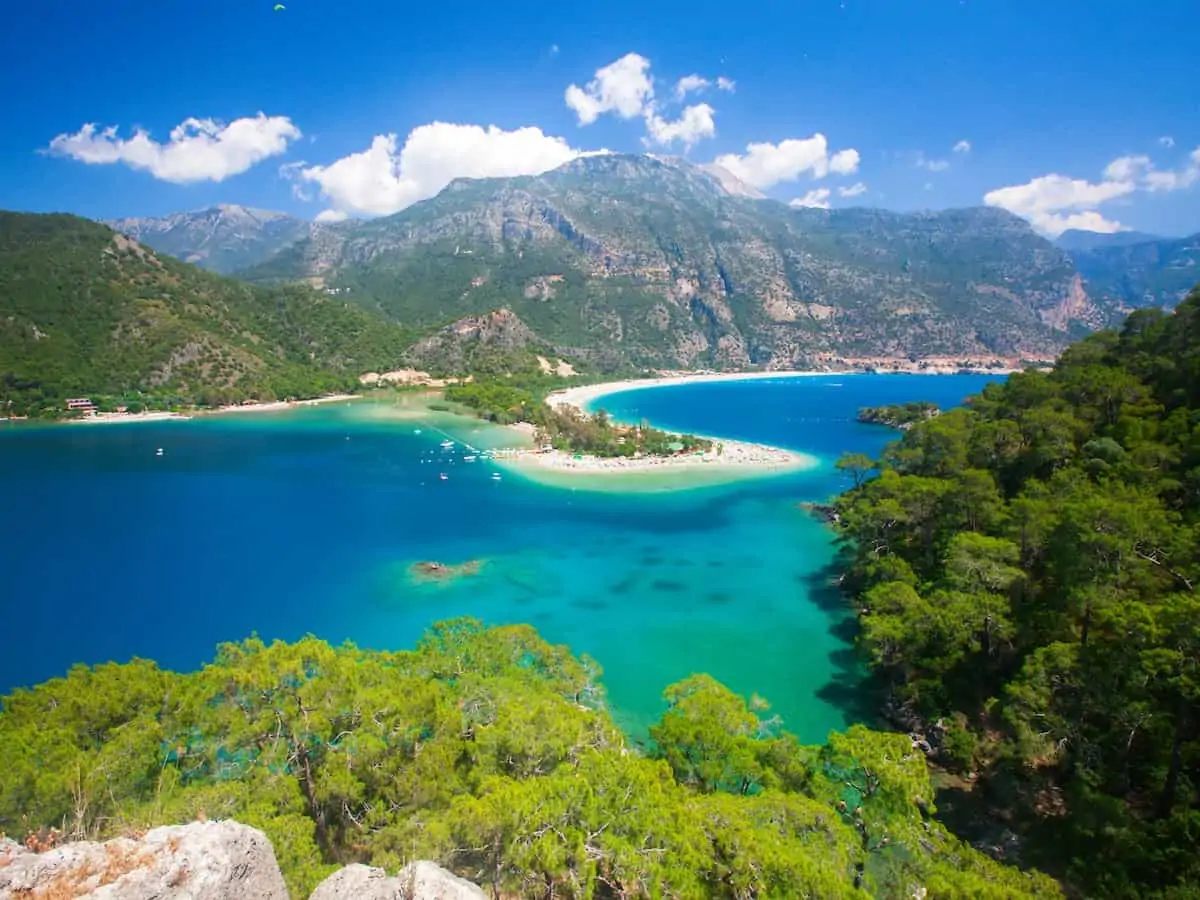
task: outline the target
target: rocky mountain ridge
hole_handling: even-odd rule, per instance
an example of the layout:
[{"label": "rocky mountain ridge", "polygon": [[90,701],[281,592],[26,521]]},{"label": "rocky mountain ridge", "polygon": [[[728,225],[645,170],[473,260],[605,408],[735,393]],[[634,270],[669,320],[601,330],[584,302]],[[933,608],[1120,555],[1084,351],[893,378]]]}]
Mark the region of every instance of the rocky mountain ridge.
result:
[{"label": "rocky mountain ridge", "polygon": [[106,220],[102,223],[137,241],[182,260],[222,274],[228,274],[254,264],[288,246],[322,231],[326,226],[277,212],[251,208],[233,204],[221,204],[211,208],[156,217]]},{"label": "rocky mountain ridge", "polygon": [[1014,215],[988,208],[915,214],[869,209],[791,209],[781,203],[730,195],[716,175],[680,160],[612,155],[579,159],[538,177],[454,181],[439,195],[393,216],[359,223],[296,244],[242,276],[259,281],[314,280],[398,321],[423,327],[508,306],[542,339],[579,358],[615,355],[639,365],[789,368],[832,355],[893,357],[947,355],[1044,357],[1055,354],[1072,336],[1105,323],[1107,314],[1090,299],[1069,258]]},{"label": "rocky mountain ridge", "polygon": [[1089,292],[1101,303],[1123,313],[1142,307],[1174,308],[1200,280],[1200,233],[1182,238],[1155,238],[1148,236],[1141,240],[1122,239],[1069,250],[1071,258],[1088,285]]},{"label": "rocky mountain ridge", "polygon": [[[903,214],[879,209],[795,209],[766,198],[721,167],[695,165],[678,157],[615,154],[578,159],[540,176],[455,180],[435,197],[386,218],[323,225],[280,217],[269,221],[291,238],[247,240],[239,277],[262,283],[305,282],[422,331],[503,308],[512,311],[539,341],[559,353],[603,367],[787,368],[826,364],[835,359],[990,358],[1014,360],[1050,358],[1076,336],[1116,322],[1130,307],[1172,302],[1198,275],[1173,264],[1166,288],[1114,285],[1114,266],[1150,271],[1135,245],[1064,235],[1064,250],[1034,232],[1026,221],[994,207]],[[266,215],[228,207],[224,213],[130,229],[151,245],[220,243],[232,254],[239,228]]]}]

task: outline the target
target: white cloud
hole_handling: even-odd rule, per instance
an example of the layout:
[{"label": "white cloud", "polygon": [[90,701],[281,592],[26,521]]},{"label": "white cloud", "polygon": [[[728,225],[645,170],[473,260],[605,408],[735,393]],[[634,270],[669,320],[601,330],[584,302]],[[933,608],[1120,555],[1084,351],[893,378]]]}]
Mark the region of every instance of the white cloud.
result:
[{"label": "white cloud", "polygon": [[859,182],[851,186],[839,188],[838,192],[841,197],[850,198],[862,195],[867,191],[867,187],[864,182]]},{"label": "white cloud", "polygon": [[328,221],[330,216],[352,214],[382,215],[396,212],[436,194],[457,177],[495,177],[540,174],[586,153],[570,147],[564,139],[544,134],[539,127],[526,127],[508,131],[494,127],[436,122],[413,129],[399,151],[396,134],[376,135],[369,148],[326,165],[307,166],[293,172],[295,178],[317,185],[332,207],[321,215]]},{"label": "white cloud", "polygon": [[592,124],[601,114],[612,112],[626,119],[642,115],[653,98],[654,92],[651,78],[649,74],[650,61],[636,53],[629,53],[612,63],[597,70],[594,78],[583,89],[572,83],[565,91],[565,102],[576,114],[580,125]]},{"label": "white cloud", "polygon": [[719,76],[716,80],[716,85],[720,91],[734,92],[736,88],[736,83],[735,81],[724,76]]},{"label": "white cloud", "polygon": [[346,211],[335,209],[326,209],[317,214],[315,218],[316,222],[338,222],[346,220],[349,216]]},{"label": "white cloud", "polygon": [[266,116],[260,112],[254,117],[244,117],[225,124],[212,119],[187,118],[172,130],[166,143],[154,141],[146,130],[137,127],[130,139],[119,138],[115,126],[98,129],[94,123],[85,124],[76,134],[61,134],[52,139],[46,152],[67,157],[89,164],[107,165],[121,163],[131,168],[148,172],[157,179],[182,184],[208,180],[218,182],[246,171],[258,162],[285,152],[290,142],[301,137],[301,131],[285,116]]},{"label": "white cloud", "polygon": [[812,208],[829,209],[830,205],[828,201],[831,191],[827,188],[817,188],[810,191],[803,196],[790,201],[789,206],[796,208]]},{"label": "white cloud", "polygon": [[[1121,179],[1093,183],[1056,174],[1031,179],[1027,184],[1005,187],[988,192],[984,197],[985,204],[1005,209],[1029,220],[1035,228],[1053,236],[1073,228],[1103,232],[1113,232],[1123,229],[1119,222],[1107,219],[1093,208],[1110,200],[1130,194],[1137,188],[1133,181]],[[1117,166],[1114,172],[1122,172],[1125,166]]]},{"label": "white cloud", "polygon": [[963,154],[968,154],[971,152],[972,148],[970,141],[964,139],[958,141],[952,148],[952,153]]},{"label": "white cloud", "polygon": [[1162,136],[1158,139],[1158,143],[1162,146],[1169,149],[1175,147],[1175,141],[1173,137],[1169,136]]},{"label": "white cloud", "polygon": [[552,44],[549,51],[551,55],[556,55],[560,52],[560,48],[558,44]]},{"label": "white cloud", "polygon": [[817,180],[831,173],[850,174],[857,170],[860,155],[853,149],[842,150],[830,156],[827,141],[823,134],[818,133],[806,139],[788,139],[776,144],[763,142],[748,144],[744,154],[723,154],[714,160],[715,164],[726,169],[747,184],[759,189],[766,189],[782,182],[793,181],[806,173]]},{"label": "white cloud", "polygon": [[1103,171],[1103,180],[1097,183],[1056,174],[1041,176],[1025,184],[1001,188],[987,193],[983,199],[987,205],[1001,207],[1026,218],[1038,229],[1053,236],[1072,228],[1112,233],[1124,228],[1119,222],[1104,217],[1096,208],[1107,202],[1140,191],[1152,193],[1186,189],[1200,181],[1200,146],[1190,153],[1184,166],[1178,169],[1158,170],[1148,154],[1126,155],[1112,160]]},{"label": "white cloud", "polygon": [[919,168],[923,168],[933,172],[945,171],[950,165],[950,161],[943,159],[928,159],[923,152],[918,151],[915,156],[915,160],[914,165]]},{"label": "white cloud", "polygon": [[696,73],[682,77],[676,84],[675,89],[675,95],[676,99],[682,101],[689,92],[701,91],[710,87],[712,82]]},{"label": "white cloud", "polygon": [[1123,182],[1136,180],[1146,171],[1153,168],[1150,158],[1144,155],[1137,156],[1126,156],[1115,159],[1106,166],[1104,173],[1105,181],[1116,181]]},{"label": "white cloud", "polygon": [[679,118],[673,122],[665,120],[652,110],[648,110],[645,119],[650,141],[663,145],[669,145],[679,140],[687,150],[701,139],[714,137],[716,131],[712,107],[704,102],[700,104],[688,106],[683,110]]}]

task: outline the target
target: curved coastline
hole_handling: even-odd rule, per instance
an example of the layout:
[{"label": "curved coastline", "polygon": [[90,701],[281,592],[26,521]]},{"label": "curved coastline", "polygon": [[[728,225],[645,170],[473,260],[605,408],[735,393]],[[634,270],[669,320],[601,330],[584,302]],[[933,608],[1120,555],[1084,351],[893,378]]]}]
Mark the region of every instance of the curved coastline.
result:
[{"label": "curved coastline", "polygon": [[[556,451],[527,451],[502,460],[507,466],[534,480],[551,485],[594,490],[659,491],[711,486],[747,479],[795,473],[820,467],[822,461],[813,455],[785,448],[736,440],[707,434],[698,436],[714,442],[714,448],[708,452],[668,457],[604,458]],[[586,414],[600,398],[618,392],[681,384],[691,384],[721,381],[769,381],[779,377],[812,377],[830,372],[783,372],[680,375],[592,384],[552,392],[545,401],[550,405],[572,407]]]}]

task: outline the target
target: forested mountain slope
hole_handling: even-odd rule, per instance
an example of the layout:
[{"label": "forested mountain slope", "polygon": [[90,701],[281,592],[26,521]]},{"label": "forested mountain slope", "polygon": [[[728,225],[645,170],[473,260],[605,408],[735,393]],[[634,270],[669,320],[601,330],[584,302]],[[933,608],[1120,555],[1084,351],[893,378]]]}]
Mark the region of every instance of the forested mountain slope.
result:
[{"label": "forested mountain slope", "polygon": [[407,324],[423,326],[508,306],[543,340],[578,358],[617,356],[640,366],[798,367],[840,356],[1034,357],[1052,355],[1075,336],[1103,323],[1107,313],[1088,298],[1068,256],[1007,211],[987,208],[908,214],[868,209],[792,209],[778,202],[731,195],[711,173],[680,160],[614,154],[580,159],[541,176],[455,181],[437,196],[387,218],[342,225],[294,244],[240,276],[266,282],[304,280],[344,290],[346,298]]},{"label": "forested mountain slope", "polygon": [[[967,406],[915,425],[885,453],[878,474],[838,500],[849,573],[869,655],[899,701],[926,721],[949,723],[942,755],[961,769],[983,772],[973,797],[1025,835],[1023,858],[1066,875],[1090,897],[1195,897],[1200,891],[1200,505],[1200,292],[1198,288],[1171,314],[1149,309],[1133,313],[1119,331],[1102,332],[1070,347],[1050,374],[1024,373],[990,386]],[[850,457],[842,466],[860,472],[866,462]]]},{"label": "forested mountain slope", "polygon": [[415,335],[365,310],[303,287],[258,288],[225,279],[153,252],[102,225],[69,215],[38,215],[0,212],[0,408],[4,415],[59,413],[66,397],[81,395],[157,405],[169,403],[213,403],[255,397],[309,396],[355,384],[357,375],[369,369],[393,367]]},{"label": "forested mountain slope", "polygon": [[1105,303],[1117,303],[1128,309],[1156,306],[1171,308],[1179,303],[1200,277],[1200,233],[1186,238],[1155,238],[1132,243],[1122,242],[1070,250],[1071,257],[1085,280],[1088,292]]},{"label": "forested mountain slope", "polygon": [[54,823],[70,837],[99,837],[197,818],[233,818],[267,832],[293,896],[302,898],[337,865],[362,859],[395,871],[409,858],[433,858],[500,898],[589,898],[951,898],[991,900],[1062,897],[1047,877],[1006,867],[957,840],[932,818],[932,787],[923,756],[905,736],[854,728],[821,747],[803,747],[779,725],[706,676],[694,676],[667,689],[668,709],[653,730],[649,754],[632,748],[605,711],[596,665],[543,642],[528,625],[486,629],[468,619],[436,625],[412,652],[385,653],[332,647],[313,638],[268,647],[255,640],[222,646],[214,663],[191,675],[164,671],[146,661],[86,668],[0,700],[0,830],[17,836]]}]

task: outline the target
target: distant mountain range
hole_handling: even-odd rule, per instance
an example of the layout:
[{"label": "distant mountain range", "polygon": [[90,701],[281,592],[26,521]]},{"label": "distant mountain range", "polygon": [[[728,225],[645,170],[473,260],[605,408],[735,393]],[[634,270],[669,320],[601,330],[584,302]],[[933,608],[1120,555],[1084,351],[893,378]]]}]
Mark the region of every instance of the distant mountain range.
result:
[{"label": "distant mountain range", "polygon": [[156,220],[127,220],[113,225],[159,249],[261,283],[307,282],[408,326],[426,328],[503,307],[512,310],[539,339],[576,358],[670,367],[790,367],[869,357],[1025,357],[1053,355],[1076,335],[1111,321],[1119,300],[1090,297],[1069,254],[1033,232],[1024,220],[992,207],[907,215],[875,209],[797,209],[758,197],[729,173],[664,157],[613,155],[579,159],[541,176],[455,181],[437,196],[387,218],[322,225],[230,207]]},{"label": "distant mountain range", "polygon": [[227,274],[257,264],[275,253],[320,230],[323,226],[280,213],[224,204],[195,212],[178,213],[162,217],[105,220],[104,224],[158,251],[218,273]]},{"label": "distant mountain range", "polygon": [[1169,239],[1160,236],[1134,231],[1124,231],[1105,233],[1073,229],[1069,229],[1061,234],[1055,241],[1056,245],[1069,252],[1088,251],[1103,248],[1118,247]]}]

